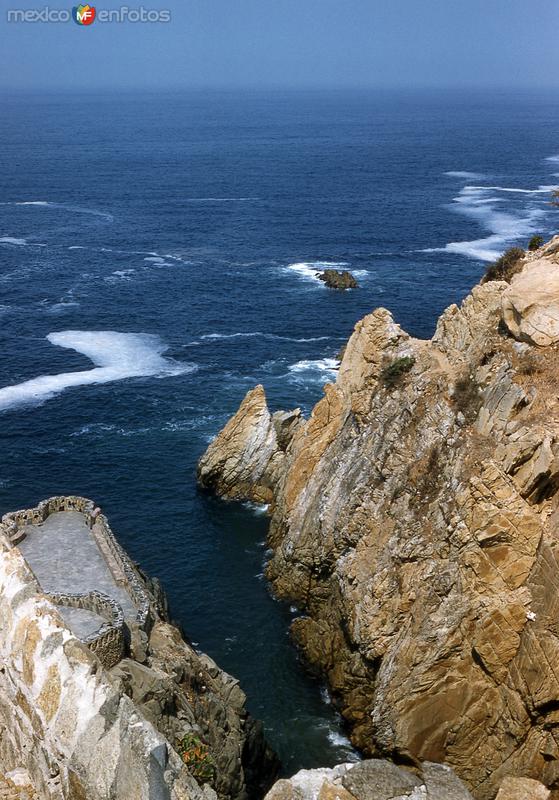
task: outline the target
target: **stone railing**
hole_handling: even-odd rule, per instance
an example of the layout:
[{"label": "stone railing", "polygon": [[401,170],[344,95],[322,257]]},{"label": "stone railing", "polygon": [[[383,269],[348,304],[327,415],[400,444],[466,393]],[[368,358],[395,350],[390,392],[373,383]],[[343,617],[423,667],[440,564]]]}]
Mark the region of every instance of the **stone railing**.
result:
[{"label": "stone railing", "polygon": [[101,514],[91,499],[76,496],[57,496],[42,501],[34,508],[11,512],[2,516],[2,528],[13,545],[25,538],[25,527],[29,525],[38,525],[45,521],[50,514],[62,511],[76,511],[83,514],[99,549],[108,565],[116,583],[124,587],[131,597],[137,610],[135,621],[141,629],[148,629],[152,624],[149,599],[138,578],[132,562],[127,554],[117,541],[105,515]]},{"label": "stone railing", "polygon": [[116,540],[105,515],[100,514],[93,520],[92,532],[98,546],[109,566],[116,581],[125,587],[132,598],[137,610],[136,621],[140,628],[147,628],[151,627],[149,599],[140,582],[129,556]]},{"label": "stone railing", "polygon": [[80,609],[92,612],[106,620],[99,628],[81,640],[95,653],[106,668],[110,668],[119,662],[124,655],[125,647],[124,620],[123,611],[117,602],[101,592],[94,591],[82,594],[60,593],[44,593],[48,600],[57,606]]}]

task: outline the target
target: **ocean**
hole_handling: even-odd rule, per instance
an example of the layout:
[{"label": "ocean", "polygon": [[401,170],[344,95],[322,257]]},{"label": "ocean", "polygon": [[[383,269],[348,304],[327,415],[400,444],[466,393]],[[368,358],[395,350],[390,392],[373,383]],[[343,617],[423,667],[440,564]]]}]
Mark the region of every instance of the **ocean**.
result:
[{"label": "ocean", "polygon": [[[53,494],[82,494],[101,505],[123,545],[145,571],[162,579],[174,616],[195,643],[241,680],[251,712],[262,720],[287,772],[356,758],[323,685],[305,671],[289,641],[288,626],[297,610],[272,599],[263,576],[267,519],[261,508],[223,502],[199,492],[194,481],[197,459],[252,386],[263,383],[272,409],[300,407],[307,413],[321,396],[323,383],[335,379],[336,356],[358,319],[382,305],[414,336],[429,337],[443,308],[465,296],[490,261],[511,244],[524,246],[534,232],[547,238],[559,229],[559,211],[549,204],[550,188],[559,184],[559,94],[509,91],[278,91],[3,95],[0,122],[0,436],[0,512],[30,506]],[[328,265],[353,271],[360,288],[339,294],[316,280],[316,269]]]}]

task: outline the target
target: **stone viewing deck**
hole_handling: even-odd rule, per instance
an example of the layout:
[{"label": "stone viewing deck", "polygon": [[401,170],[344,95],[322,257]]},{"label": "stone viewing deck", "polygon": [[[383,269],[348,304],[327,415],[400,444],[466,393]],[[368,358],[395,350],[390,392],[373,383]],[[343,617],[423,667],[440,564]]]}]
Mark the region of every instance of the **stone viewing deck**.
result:
[{"label": "stone viewing deck", "polygon": [[117,543],[105,517],[94,511],[94,503],[83,498],[73,497],[56,497],[41,503],[35,508],[4,515],[1,526],[11,542],[20,550],[46,596],[56,605],[61,615],[72,632],[98,655],[106,666],[113,666],[123,656],[125,645],[125,627],[145,628],[148,623],[149,601],[127,555]]}]

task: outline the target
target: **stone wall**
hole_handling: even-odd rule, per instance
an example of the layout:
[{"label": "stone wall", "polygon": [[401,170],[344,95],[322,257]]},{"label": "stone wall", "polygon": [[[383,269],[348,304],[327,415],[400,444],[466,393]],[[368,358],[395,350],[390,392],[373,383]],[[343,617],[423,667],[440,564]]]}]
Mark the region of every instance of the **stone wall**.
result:
[{"label": "stone wall", "polygon": [[16,544],[24,538],[26,525],[40,525],[51,514],[63,511],[76,511],[83,514],[87,525],[91,528],[93,536],[116,581],[129,592],[137,609],[136,622],[141,629],[149,629],[152,623],[149,600],[138,578],[133,564],[127,554],[117,541],[104,514],[96,512],[96,507],[93,501],[79,496],[55,496],[40,502],[36,507],[8,513],[3,516],[0,528],[12,543]]},{"label": "stone wall", "polygon": [[119,662],[124,655],[125,651],[124,619],[122,610],[119,604],[103,593],[95,591],[84,594],[54,593],[44,593],[53,605],[92,611],[107,621],[97,630],[82,640],[97,656],[106,668],[110,668]]},{"label": "stone wall", "polygon": [[38,797],[44,800],[104,800],[111,798],[125,800],[214,800],[216,794],[207,786],[202,789],[190,775],[169,743],[139,712],[132,700],[99,667],[98,661],[70,631],[50,601],[45,598],[21,554],[0,531],[0,711],[0,773],[8,774],[15,770],[27,770]]}]

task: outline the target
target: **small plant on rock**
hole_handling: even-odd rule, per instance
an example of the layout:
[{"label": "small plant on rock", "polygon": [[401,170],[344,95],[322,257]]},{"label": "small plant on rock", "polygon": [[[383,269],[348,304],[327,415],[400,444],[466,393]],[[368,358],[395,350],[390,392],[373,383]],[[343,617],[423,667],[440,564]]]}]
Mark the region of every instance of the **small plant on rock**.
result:
[{"label": "small plant on rock", "polygon": [[216,773],[216,767],[207,745],[203,743],[201,739],[192,733],[187,733],[178,743],[177,750],[183,761],[194,778],[200,783],[210,783],[215,779]]},{"label": "small plant on rock", "polygon": [[506,251],[492,264],[488,268],[481,282],[483,283],[500,280],[510,282],[513,276],[521,270],[525,253],[521,248],[513,247]]},{"label": "small plant on rock", "polygon": [[534,251],[538,249],[542,246],[544,242],[544,238],[539,235],[535,235],[531,237],[531,238],[528,244],[528,251]]},{"label": "small plant on rock", "polygon": [[412,356],[403,356],[394,360],[383,369],[381,373],[381,378],[386,386],[391,387],[395,385],[400,380],[403,375],[411,370],[415,363],[415,358]]}]

